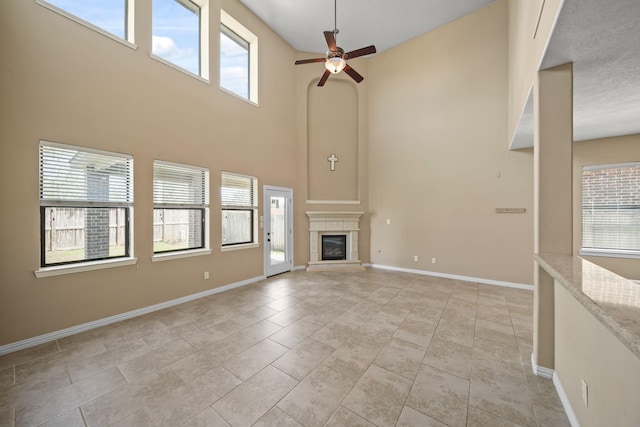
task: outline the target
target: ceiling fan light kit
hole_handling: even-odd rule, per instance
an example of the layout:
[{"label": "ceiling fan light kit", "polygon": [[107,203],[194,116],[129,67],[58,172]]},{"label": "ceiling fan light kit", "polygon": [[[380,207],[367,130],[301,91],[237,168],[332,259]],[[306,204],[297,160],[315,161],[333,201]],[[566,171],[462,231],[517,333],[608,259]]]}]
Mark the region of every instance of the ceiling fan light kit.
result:
[{"label": "ceiling fan light kit", "polygon": [[346,65],[346,61],[342,58],[340,57],[331,57],[333,58],[328,58],[325,63],[325,68],[329,71],[334,74],[336,74],[340,72],[344,69]]},{"label": "ceiling fan light kit", "polygon": [[342,48],[337,46],[336,37],[339,31],[337,28],[337,0],[334,0],[334,16],[335,18],[333,31],[325,31],[324,34],[327,44],[328,50],[324,58],[315,58],[295,61],[295,65],[319,62],[324,62],[326,70],[318,82],[318,86],[323,86],[331,74],[337,74],[344,70],[355,82],[360,83],[364,78],[351,67],[347,63],[347,59],[354,58],[371,54],[376,53],[376,49],[374,45],[354,50],[346,53]]}]

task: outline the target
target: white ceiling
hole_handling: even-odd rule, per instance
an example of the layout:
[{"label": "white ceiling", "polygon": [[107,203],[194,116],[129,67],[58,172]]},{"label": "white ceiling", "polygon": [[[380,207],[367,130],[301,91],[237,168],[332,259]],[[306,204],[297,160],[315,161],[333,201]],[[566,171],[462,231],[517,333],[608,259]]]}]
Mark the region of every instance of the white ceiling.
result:
[{"label": "white ceiling", "polygon": [[[543,59],[541,70],[573,61],[574,75],[574,140],[578,141],[640,133],[640,0],[565,0],[549,45]],[[521,119],[512,148],[533,147],[533,104],[531,96]]]},{"label": "white ceiling", "polygon": [[[565,0],[549,45],[543,59],[541,69],[569,62],[574,62],[574,140],[583,140],[640,133],[640,0]],[[374,44],[379,52],[383,51],[481,8],[494,0],[337,0],[338,45],[348,51]],[[326,45],[322,32],[334,28],[334,0],[239,0],[298,51],[325,53]],[[511,148],[533,147],[533,103],[530,96]]]},{"label": "white ceiling", "polygon": [[[337,39],[338,45],[348,51],[375,44],[378,53],[477,10],[492,2],[492,0],[337,0],[337,27],[340,31]],[[298,51],[323,53],[328,49],[322,32],[334,29],[334,0],[239,0],[248,8]]]}]

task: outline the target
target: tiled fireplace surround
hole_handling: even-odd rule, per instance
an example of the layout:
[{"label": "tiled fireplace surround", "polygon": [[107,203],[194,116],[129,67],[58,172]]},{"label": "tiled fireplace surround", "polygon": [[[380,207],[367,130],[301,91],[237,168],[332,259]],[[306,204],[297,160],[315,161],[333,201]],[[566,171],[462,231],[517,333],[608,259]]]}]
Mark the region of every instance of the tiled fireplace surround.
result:
[{"label": "tiled fireplace surround", "polygon": [[[365,270],[359,259],[358,246],[359,220],[365,212],[344,211],[306,211],[309,221],[310,243],[310,256],[307,271],[346,270]],[[323,261],[321,258],[321,236],[326,235],[335,235],[338,234],[345,234],[347,242],[347,260],[341,260]]]}]

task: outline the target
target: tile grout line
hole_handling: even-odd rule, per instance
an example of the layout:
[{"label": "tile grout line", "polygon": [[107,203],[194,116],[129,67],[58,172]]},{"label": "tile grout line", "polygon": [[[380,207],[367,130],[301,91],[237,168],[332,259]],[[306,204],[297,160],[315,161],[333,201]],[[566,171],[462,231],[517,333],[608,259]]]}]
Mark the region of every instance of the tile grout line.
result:
[{"label": "tile grout line", "polygon": [[[345,406],[343,404],[344,401],[347,397],[353,390],[364,374],[368,368],[363,373],[363,374],[359,376],[359,378],[355,380],[353,384],[349,390],[345,395],[340,402],[337,407],[329,416],[326,421],[324,421],[323,425],[325,425],[333,416],[338,410],[340,407],[344,407],[345,409],[350,410]],[[301,383],[314,372],[317,367],[322,366],[340,375],[345,376],[345,375],[325,365],[323,365],[324,361],[330,357],[332,355],[328,355],[317,365],[315,369],[312,369],[303,379],[299,381],[298,385]],[[375,360],[382,350],[387,343],[393,338],[393,333],[390,338],[388,338],[385,342],[380,348],[369,364],[369,367],[374,364]],[[278,408],[293,419],[299,422],[299,420],[292,415],[288,413],[283,409],[279,407]],[[286,393],[288,394],[286,395],[275,404],[274,407],[288,395],[290,393]],[[375,314],[370,317],[368,318],[370,318],[376,315],[376,314],[380,313],[381,309],[379,309]],[[354,336],[353,334],[350,334],[348,338],[346,339],[348,339]],[[342,345],[344,345],[344,341],[343,344],[337,348],[334,351],[334,352],[338,350]],[[290,391],[290,392],[297,387],[297,385]],[[370,421],[365,418],[361,417],[364,419],[370,422]],[[341,315],[345,312],[349,310],[345,310]],[[359,414],[353,413],[356,415],[360,416]],[[274,366],[277,370],[278,368]],[[338,315],[336,318],[339,317]],[[404,317],[403,320],[404,322]],[[380,368],[383,369],[385,368]]]},{"label": "tile grout line", "polygon": [[[398,417],[400,417],[405,406],[410,408],[428,417],[438,420],[434,418],[407,404],[410,395],[414,388],[416,380],[421,370],[423,365],[425,365],[424,361],[427,356],[433,340],[433,338],[439,325],[445,310],[446,310],[446,305],[448,305],[450,294],[447,299],[447,302],[440,315],[436,324],[428,345],[419,367],[413,380],[409,392],[405,398],[403,404],[403,406]],[[447,424],[444,421],[443,424]],[[396,420],[396,424],[397,422],[399,420]],[[415,305],[414,308],[415,310]],[[426,365],[429,366],[431,365]]]},{"label": "tile grout line", "polygon": [[[323,425],[326,424],[340,407],[343,406],[342,404],[346,398],[351,392],[355,387],[357,383],[364,374],[364,372],[359,378],[355,380],[353,384],[349,390],[345,395],[345,396],[340,402],[337,407],[331,414],[324,423]],[[325,368],[337,373],[338,374],[343,376],[347,376],[346,375],[334,370],[330,367],[323,365],[324,361],[330,357],[332,355],[328,355],[313,369],[301,380],[298,382],[298,386],[301,383],[315,371],[318,367],[322,365]],[[297,422],[299,422],[299,420],[292,415],[288,413],[283,409],[279,407],[277,408],[281,410]],[[287,395],[283,396],[274,406],[274,407],[283,400],[289,393],[287,393]],[[381,348],[373,359],[374,361],[382,348],[382,346]],[[334,352],[344,345],[344,341],[343,344],[334,350]],[[347,339],[347,340],[355,335],[351,334]],[[289,391],[290,392],[297,387],[297,385]],[[373,360],[369,365],[373,364]],[[274,366],[277,370],[278,368]],[[379,311],[375,313],[377,314]],[[349,408],[344,407],[347,409]]]},{"label": "tile grout line", "polygon": [[79,406],[78,409],[80,413],[83,424],[84,427],[86,427],[88,426],[88,422],[84,413],[82,406]]},{"label": "tile grout line", "polygon": [[[337,315],[333,316],[332,320],[321,325],[314,322],[311,322],[320,328],[315,333],[324,328],[338,318],[346,313],[348,313],[358,304],[365,302],[373,308],[378,308],[374,313],[367,317],[368,320],[381,313],[383,309],[393,301],[393,299],[399,297],[401,293],[407,289],[408,285],[406,283],[401,288],[393,288],[394,291],[392,296],[388,298],[380,298],[371,300],[370,298],[379,290],[384,288],[384,284],[378,284],[374,287],[369,289],[366,293],[367,296],[361,293],[351,293],[348,295],[353,295],[355,299],[360,299],[361,301],[350,306],[342,311]],[[448,304],[452,303],[452,300],[455,295],[450,288],[447,297],[447,302],[434,323],[430,318],[429,323],[433,323],[433,332],[431,335],[422,360],[418,369],[422,367],[429,351],[432,348],[433,340],[439,327],[443,324],[445,314]],[[373,365],[377,366],[386,371],[392,372],[385,368],[381,367],[376,363],[376,359],[387,345],[394,339],[394,334],[398,331],[399,327],[415,309],[419,302],[414,303],[409,311],[404,315],[396,327],[393,328],[393,333],[382,342],[370,363],[367,366],[364,372]],[[344,341],[341,345],[334,349],[332,353],[323,358],[320,362],[315,364],[315,368],[309,372],[299,381],[294,378],[296,385],[268,410],[265,413],[265,414],[278,405],[282,400],[286,396],[311,374],[318,366],[324,366],[323,363],[338,349],[344,344]],[[290,352],[303,342],[310,339],[313,340],[313,334],[308,335],[310,336],[305,336],[302,340],[294,345],[285,353],[261,369],[260,372],[268,366],[271,366],[281,372],[290,377],[291,375],[274,366],[273,363]],[[524,371],[526,368],[522,362],[522,358],[519,356],[520,368],[520,373],[524,375],[524,381],[527,386],[527,392],[530,403],[533,407],[533,399],[531,393],[531,388],[528,387],[529,382]],[[473,337],[473,343],[477,343],[476,336],[476,329],[478,317],[478,295],[479,291],[476,291],[476,299],[474,307],[474,325],[472,339]],[[354,384],[345,395],[345,396],[329,416],[329,420],[343,405],[344,399],[351,393],[358,382],[364,373],[355,380]],[[236,315],[245,314],[271,303],[282,298],[276,298],[268,302],[248,310],[244,311],[246,306],[240,303],[237,305],[243,309],[238,311]],[[300,299],[298,303],[293,305],[303,304],[304,302],[313,300],[313,303],[320,302],[315,298],[322,298],[317,294],[313,294],[310,292],[305,292],[306,297]],[[513,312],[509,309],[509,305],[507,303],[507,308],[509,312],[509,316],[511,331],[515,337],[515,327],[513,321]],[[291,295],[292,298],[297,298],[294,293],[312,289],[305,285],[304,287],[299,287],[285,296]],[[409,396],[414,388],[418,373],[417,372],[412,381],[410,390],[404,400],[404,406],[408,406],[406,404]],[[471,381],[469,378],[469,389],[467,397],[467,421],[469,418],[469,410],[470,406],[469,402],[470,396],[470,389]],[[122,372],[120,365],[114,365],[127,383],[131,383]],[[239,298],[243,298],[247,300],[256,299],[254,298],[249,298],[250,294],[248,293],[243,293],[238,295]],[[16,364],[12,365],[13,381],[15,384],[16,378]],[[253,346],[270,338],[274,335],[272,334],[253,344]],[[366,320],[362,322],[358,322],[358,329],[359,329],[366,325],[367,321]],[[276,326],[280,327],[279,331],[285,328],[266,319],[262,319]],[[61,343],[56,340],[56,345],[58,349],[58,352],[61,352]],[[81,407],[79,407],[81,413],[83,417],[83,422],[86,424],[84,413]],[[418,300],[421,300],[428,296],[423,292]],[[70,371],[68,370],[68,366],[65,366],[67,377],[70,377]],[[239,332],[252,326],[254,324],[247,326],[239,325],[243,327]],[[353,333],[350,333],[347,339],[357,336]],[[278,311],[279,313],[294,306],[290,306]],[[516,349],[520,347],[519,343],[516,339]],[[381,301],[383,299],[386,301],[381,305],[377,301]],[[168,324],[163,323],[167,329],[171,329]],[[537,423],[537,421],[535,410],[533,410],[533,414]],[[230,360],[237,355],[234,355],[224,360]],[[198,319],[205,316],[197,316],[192,319]],[[238,386],[245,382],[238,378],[240,382]],[[448,373],[447,371],[443,371],[438,368],[433,368],[437,370]],[[330,290],[333,290],[336,285],[330,285],[332,286]],[[526,308],[526,303],[522,303],[523,308]],[[217,366],[222,365],[223,361],[215,365]],[[324,306],[331,303],[330,301],[325,304],[320,304]],[[380,292],[379,296],[383,296],[384,292]],[[229,374],[235,378],[237,378],[233,373]],[[360,289],[361,284],[358,282],[358,289]],[[312,314],[322,309],[318,310],[307,314]],[[197,349],[194,351],[198,351],[202,350],[194,346]],[[224,397],[222,395],[216,402]],[[211,325],[212,329],[217,325]],[[163,368],[159,368],[153,372],[155,372]],[[349,409],[345,407],[347,411],[352,412]],[[211,408],[215,402],[213,402],[210,406]],[[280,408],[278,409],[282,410],[286,415],[286,412]],[[183,337],[187,343],[190,340],[187,340]],[[325,368],[333,370],[332,368],[327,367]],[[15,419],[15,409],[13,415]],[[226,371],[227,368],[221,367]],[[263,300],[266,298],[257,298]],[[40,359],[38,357],[32,360]],[[211,343],[211,345],[215,345],[215,343]],[[473,354],[471,360],[473,362]],[[320,343],[323,342],[315,340]],[[474,347],[471,348],[472,352]],[[456,376],[458,375],[452,374],[452,375]],[[407,378],[401,375],[403,378]],[[406,379],[410,380],[412,379],[408,378]],[[373,336],[375,342],[375,335],[374,337]],[[230,390],[227,394],[232,391]],[[278,332],[277,330],[274,334]],[[265,415],[263,414],[261,418]]]}]

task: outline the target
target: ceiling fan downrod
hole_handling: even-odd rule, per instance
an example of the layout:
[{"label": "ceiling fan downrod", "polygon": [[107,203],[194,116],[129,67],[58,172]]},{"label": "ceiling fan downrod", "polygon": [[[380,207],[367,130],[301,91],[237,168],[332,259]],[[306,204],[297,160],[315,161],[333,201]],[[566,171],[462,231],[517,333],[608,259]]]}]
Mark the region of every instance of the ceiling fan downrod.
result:
[{"label": "ceiling fan downrod", "polygon": [[376,49],[374,45],[369,46],[347,52],[337,46],[336,35],[340,32],[337,28],[337,0],[334,0],[334,27],[333,31],[323,31],[328,49],[325,57],[299,60],[295,60],[295,65],[314,63],[324,63],[325,70],[317,85],[318,86],[323,86],[331,74],[337,74],[344,70],[356,83],[360,83],[364,79],[360,74],[347,64],[347,59],[352,59],[371,54],[376,53]]},{"label": "ceiling fan downrod", "polygon": [[337,34],[339,33],[339,29],[337,27],[337,0],[334,0],[334,27],[333,34],[334,32],[334,37],[336,40],[336,45],[337,43]]}]

